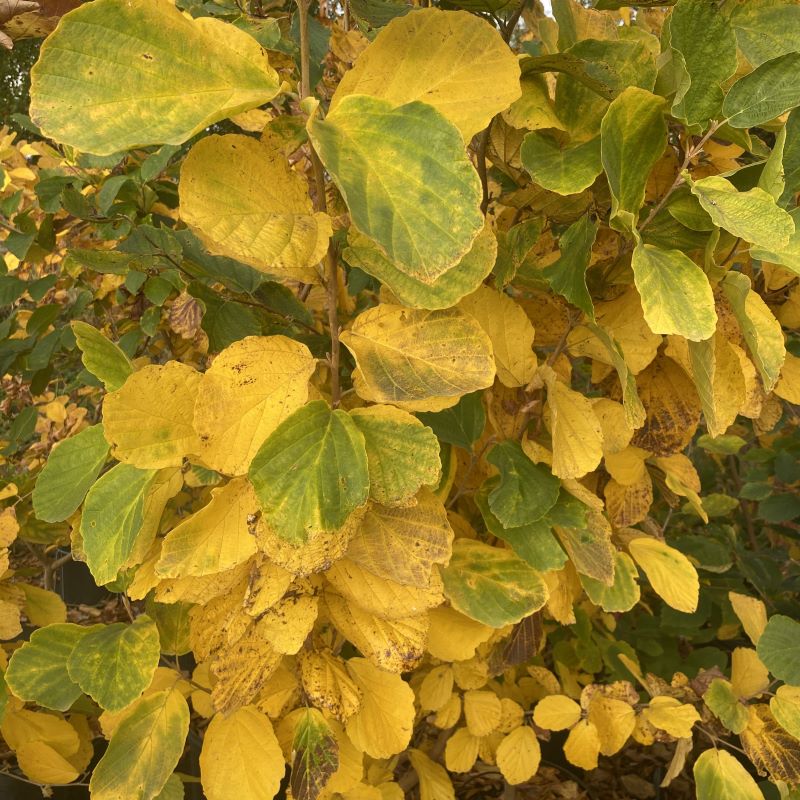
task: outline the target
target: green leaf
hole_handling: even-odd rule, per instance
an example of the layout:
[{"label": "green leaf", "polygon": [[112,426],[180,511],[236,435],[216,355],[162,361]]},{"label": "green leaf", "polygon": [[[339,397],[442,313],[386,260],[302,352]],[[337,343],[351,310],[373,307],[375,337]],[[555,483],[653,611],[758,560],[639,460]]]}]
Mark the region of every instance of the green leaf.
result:
[{"label": "green leaf", "polygon": [[562,569],[568,558],[553,533],[551,523],[546,517],[529,524],[513,528],[505,528],[491,511],[487,497],[499,483],[499,478],[495,476],[485,481],[481,488],[474,496],[475,502],[479,509],[488,530],[492,535],[508,543],[516,555],[538,571],[545,572]]},{"label": "green leaf", "polygon": [[714,334],[717,321],[713,292],[708,279],[702,269],[680,250],[663,250],[652,245],[639,243],[634,250],[632,262],[635,283],[641,299],[645,319],[653,334],[676,334],[692,341],[700,341],[708,338]]},{"label": "green leaf", "polygon": [[591,601],[608,613],[622,613],[630,610],[640,601],[640,589],[638,585],[638,571],[630,556],[623,552],[617,551],[614,556],[614,576],[611,586],[601,581],[583,574],[579,575],[581,583]]},{"label": "green leaf", "polygon": [[406,505],[422,485],[435,486],[441,477],[440,448],[433,431],[408,412],[391,406],[375,405],[365,408],[355,408],[350,413],[351,419],[364,436],[368,464],[370,498],[383,505]]},{"label": "green leaf", "polygon": [[190,715],[187,703],[177,688],[155,693],[142,699],[115,729],[106,751],[93,771],[90,783],[90,790],[93,800],[126,800],[136,798],[143,800],[156,797],[162,790],[176,767],[183,752],[189,725]]},{"label": "green leaf", "polygon": [[800,685],[800,623],[784,615],[774,615],[769,618],[766,626],[757,643],[757,652],[759,657],[775,678],[793,685]]},{"label": "green leaf", "polygon": [[790,214],[795,224],[795,229],[786,246],[779,249],[773,249],[755,246],[751,247],[750,252],[752,258],[781,265],[800,276],[800,227],[797,223],[800,219],[800,209],[795,208]]},{"label": "green leaf", "polygon": [[357,267],[381,281],[397,298],[402,304],[412,308],[435,309],[449,308],[455,305],[464,297],[476,290],[493,269],[497,255],[497,240],[488,225],[474,241],[470,249],[453,268],[448,270],[431,283],[426,283],[408,275],[385,257],[375,243],[352,228],[348,235],[349,246],[343,252],[344,260],[353,267]]},{"label": "green leaf", "polygon": [[597,233],[597,226],[588,215],[584,215],[567,229],[559,240],[560,255],[557,261],[543,269],[542,272],[553,290],[564,297],[572,304],[584,312],[590,319],[594,320],[594,306],[586,284],[586,273],[591,257],[592,249]]},{"label": "green leaf", "polygon": [[718,678],[713,680],[704,694],[703,699],[706,705],[728,730],[739,735],[748,725],[748,714],[746,706],[740,702],[729,681]]},{"label": "green leaf", "polygon": [[417,417],[426,425],[430,427],[440,441],[470,450],[472,446],[482,435],[485,427],[486,415],[482,400],[483,392],[473,392],[462,397],[456,405],[439,412],[418,413]]},{"label": "green leaf", "polygon": [[67,711],[83,693],[80,686],[69,677],[66,662],[79,641],[99,626],[84,626],[68,623],[59,623],[40,628],[32,633],[29,641],[12,654],[5,676],[6,682],[16,697],[27,702],[32,702],[49,709],[61,711]]},{"label": "green leaf", "polygon": [[772,714],[779,725],[796,739],[800,736],[800,687],[783,685],[778,688],[769,703]]},{"label": "green leaf", "polygon": [[98,480],[88,492],[81,519],[81,532],[87,564],[96,582],[100,585],[113,581],[131,553],[142,525],[145,499],[148,490],[157,474],[157,470],[141,470],[130,465],[121,463],[116,465]]},{"label": "green leaf", "polygon": [[330,218],[325,213],[314,212],[307,183],[298,172],[291,169],[283,151],[277,144],[242,135],[214,136],[204,137],[192,147],[182,166],[179,187],[181,217],[196,233],[211,254],[237,259],[262,271],[316,283],[321,281],[316,267],[325,254],[332,230]]},{"label": "green leaf", "polygon": [[468,539],[459,539],[454,542],[453,553],[448,566],[442,569],[444,592],[454,608],[473,619],[495,628],[514,623],[542,608],[548,598],[548,590],[539,573],[509,550],[493,547],[477,541]]},{"label": "green leaf", "polygon": [[694,765],[693,770],[698,800],[764,800],[764,797],[753,778],[737,759],[725,750],[719,749],[708,749],[701,753]]},{"label": "green leaf", "polygon": [[792,52],[765,62],[750,73],[741,78],[732,85],[723,103],[723,113],[729,125],[735,128],[749,128],[763,124],[800,105],[800,84],[797,80],[797,73],[800,68],[800,53]]},{"label": "green leaf", "polygon": [[728,21],[715,4],[700,0],[679,0],[669,18],[670,45],[681,53],[690,82],[686,90],[676,97],[672,107],[672,115],[703,127],[719,113],[723,98],[722,83],[735,73],[737,67],[736,40]]},{"label": "green leaf", "polygon": [[120,388],[128,377],[133,371],[133,366],[129,359],[119,347],[104,336],[95,328],[81,321],[73,321],[71,325],[78,346],[82,353],[82,361],[87,370],[102,381],[108,391],[114,391]]},{"label": "green leaf", "polygon": [[168,0],[100,0],[80,7],[64,17],[55,32],[46,40],[32,73],[30,116],[46,136],[85,152],[103,155],[154,143],[179,144],[215,122],[270,101],[280,91],[278,75],[268,64],[265,52],[251,36],[233,26],[207,16],[196,20],[182,13]]},{"label": "green leaf", "polygon": [[778,380],[785,359],[786,351],[781,326],[764,301],[751,287],[749,278],[741,273],[729,272],[722,281],[722,289],[734,312],[751,355],[760,374],[766,391],[771,392]]},{"label": "green leaf", "polygon": [[70,679],[76,683],[104,709],[113,712],[120,711],[138,698],[151,682],[160,658],[160,643],[158,629],[154,621],[143,615],[130,624],[120,623],[96,627],[78,640],[67,660],[67,667]]},{"label": "green leaf", "polygon": [[296,724],[292,746],[294,755],[291,773],[291,796],[297,800],[317,800],[339,766],[338,742],[333,732],[320,711],[314,708],[306,708],[302,712]]},{"label": "green leaf", "polygon": [[67,519],[80,505],[105,464],[109,450],[109,445],[104,436],[102,423],[85,429],[74,436],[59,443],[52,450],[43,469],[38,475],[32,496],[34,511],[37,518],[46,522],[59,522]]},{"label": "green leaf", "polygon": [[520,152],[520,158],[524,167],[535,181],[543,188],[564,195],[576,194],[591,186],[602,170],[600,151],[600,137],[595,137],[589,141],[572,144],[563,143],[547,134],[533,131],[527,134],[524,138]]},{"label": "green leaf", "polygon": [[739,48],[752,65],[758,66],[764,62],[785,54],[800,51],[800,6],[781,2],[748,2],[734,7],[730,22],[734,29]]},{"label": "green leaf", "polygon": [[480,180],[468,157],[458,130],[431,106],[417,101],[395,108],[388,101],[362,95],[352,95],[344,98],[323,122],[316,118],[309,120],[308,131],[321,159],[341,191],[356,227],[376,242],[398,269],[407,275],[429,284],[459,262],[469,250],[485,223],[480,207],[482,194]]},{"label": "green leaf", "polygon": [[774,145],[764,165],[757,186],[772,196],[778,204],[785,189],[785,180],[783,160],[788,126],[784,125],[776,136]]},{"label": "green leaf", "polygon": [[638,87],[629,87],[611,103],[601,123],[601,155],[603,167],[607,175],[612,196],[611,221],[612,227],[630,232],[635,228],[637,216],[644,201],[646,183],[650,172],[662,154],[666,145],[667,129],[663,114],[664,100]]},{"label": "green leaf", "polygon": [[332,411],[324,401],[316,400],[296,411],[280,424],[259,449],[250,466],[249,476],[261,505],[264,518],[280,537],[294,544],[305,542],[311,532],[332,531],[342,527],[352,512],[367,501],[369,489],[369,471],[364,437],[350,416],[342,410]]},{"label": "green leaf", "polygon": [[787,246],[792,235],[795,231],[794,221],[790,215],[776,204],[775,199],[761,188],[756,187],[744,192],[739,192],[729,180],[719,176],[711,176],[694,182],[691,187],[692,193],[697,196],[701,204],[711,217],[715,224],[746,241],[768,249],[780,249]]},{"label": "green leaf", "polygon": [[490,509],[504,527],[515,528],[536,522],[544,517],[557,501],[560,489],[560,482],[545,466],[533,463],[523,451],[519,443],[509,440],[496,445],[486,459],[500,471],[500,483],[489,493],[488,500]]}]

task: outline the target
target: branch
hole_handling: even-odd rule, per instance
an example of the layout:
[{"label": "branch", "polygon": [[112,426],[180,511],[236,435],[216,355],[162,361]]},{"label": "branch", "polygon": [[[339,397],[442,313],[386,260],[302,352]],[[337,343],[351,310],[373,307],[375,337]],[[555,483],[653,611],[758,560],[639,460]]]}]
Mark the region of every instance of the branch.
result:
[{"label": "branch", "polygon": [[[325,282],[327,293],[327,308],[331,342],[330,362],[331,378],[331,404],[334,409],[338,407],[341,397],[339,369],[340,361],[340,350],[338,308],[338,256],[335,246],[331,240],[325,258]],[[301,69],[301,99],[311,95],[310,80],[310,51],[308,29],[308,15],[310,0],[296,0],[299,14]],[[327,212],[327,207],[323,166],[312,144],[309,143],[311,160],[316,191],[314,203],[316,211]]]}]

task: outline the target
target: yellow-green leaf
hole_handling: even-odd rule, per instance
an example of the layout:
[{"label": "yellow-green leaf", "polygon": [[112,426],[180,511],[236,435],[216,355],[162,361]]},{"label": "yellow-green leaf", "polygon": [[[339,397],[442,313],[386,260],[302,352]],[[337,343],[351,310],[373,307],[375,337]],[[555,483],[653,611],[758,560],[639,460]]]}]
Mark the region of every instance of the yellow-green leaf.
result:
[{"label": "yellow-green leaf", "polygon": [[181,218],[195,231],[211,253],[234,258],[265,272],[315,283],[320,281],[316,266],[324,256],[332,230],[330,218],[325,213],[314,212],[305,179],[290,167],[282,149],[268,140],[262,143],[251,137],[232,134],[202,138],[190,151],[182,166],[179,186]]},{"label": "yellow-green leaf", "polygon": [[636,227],[636,220],[644,199],[648,175],[665,149],[667,129],[663,114],[664,100],[639,87],[628,87],[610,105],[601,123],[601,152],[602,164],[608,178],[612,198],[611,215],[611,225],[630,232]]},{"label": "yellow-green leaf", "polygon": [[484,219],[480,209],[481,185],[456,128],[431,106],[417,101],[395,108],[389,101],[362,95],[347,95],[323,121],[316,118],[309,120],[308,131],[321,159],[342,193],[356,227],[378,244],[395,266],[407,275],[430,284],[462,259],[484,226]]},{"label": "yellow-green leaf", "polygon": [[104,709],[113,712],[121,710],[137,699],[150,683],[159,661],[160,653],[160,642],[157,627],[151,619],[143,615],[130,624],[118,623],[95,628],[79,639],[66,661],[70,679],[76,683]]},{"label": "yellow-green leaf", "polygon": [[182,754],[189,727],[189,710],[185,699],[177,687],[155,693],[143,698],[115,729],[106,751],[93,771],[90,783],[90,790],[93,800],[151,800],[159,794],[175,768]]},{"label": "yellow-green leaf", "polygon": [[370,498],[383,505],[405,505],[423,485],[434,486],[438,483],[441,472],[439,445],[433,431],[407,412],[392,406],[377,405],[350,411],[351,418],[364,437],[366,448],[370,486]]},{"label": "yellow-green leaf", "polygon": [[691,190],[717,226],[746,241],[767,249],[780,250],[787,246],[795,229],[794,221],[786,211],[777,205],[774,198],[758,186],[741,193],[729,180],[720,176],[708,176],[692,183]]},{"label": "yellow-green leaf", "polygon": [[120,347],[108,339],[94,327],[82,321],[76,320],[71,323],[71,327],[76,339],[76,343],[82,354],[82,361],[85,367],[89,372],[102,381],[108,391],[113,391],[119,389],[134,370],[132,363]]},{"label": "yellow-green leaf", "polygon": [[153,143],[179,144],[215,122],[270,101],[280,91],[278,75],[268,64],[266,53],[252,36],[228,23],[209,17],[195,19],[181,12],[170,0],[104,0],[80,7],[62,18],[57,29],[48,39],[32,72],[31,116],[46,136],[98,156]]},{"label": "yellow-green leaf", "polygon": [[763,800],[763,796],[754,779],[738,760],[728,752],[720,748],[709,748],[700,754],[693,768],[698,800]]},{"label": "yellow-green leaf", "polygon": [[717,320],[713,292],[708,279],[700,267],[680,250],[666,250],[647,244],[639,243],[634,250],[632,262],[635,283],[641,298],[646,322],[653,332],[659,334],[677,334],[692,341],[706,340],[715,332]]},{"label": "yellow-green leaf", "polygon": [[602,171],[600,148],[600,136],[585,142],[565,143],[547,134],[534,131],[525,135],[520,152],[520,157],[523,165],[535,182],[543,188],[561,195],[577,194],[591,186]]},{"label": "yellow-green leaf", "polygon": [[471,539],[457,539],[453,547],[453,554],[447,567],[442,570],[445,594],[455,608],[475,620],[495,628],[517,622],[542,607],[547,600],[548,590],[539,573],[509,550],[493,547]]}]

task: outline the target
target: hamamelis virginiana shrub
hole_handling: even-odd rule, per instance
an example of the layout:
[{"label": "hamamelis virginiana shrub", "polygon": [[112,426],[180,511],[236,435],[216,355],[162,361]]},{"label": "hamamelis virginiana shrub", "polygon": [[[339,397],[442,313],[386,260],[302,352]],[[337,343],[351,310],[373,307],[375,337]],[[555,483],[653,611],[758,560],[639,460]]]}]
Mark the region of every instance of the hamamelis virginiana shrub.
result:
[{"label": "hamamelis virginiana shrub", "polygon": [[[198,779],[207,800],[382,800],[533,796],[543,786],[603,767],[621,772],[622,785],[707,800],[793,799],[800,780],[800,606],[797,601],[800,325],[800,6],[789,0],[657,0],[631,8],[615,0],[554,0],[551,18],[539,3],[460,0],[439,8],[370,0],[321,7],[158,0],[94,0],[67,14],[43,44],[31,77],[30,140],[1,139],[4,270],[0,282],[4,428],[0,604],[0,723],[6,771],[43,787],[87,783],[93,800],[173,800]],[[67,560],[81,562],[113,599],[92,614],[64,605],[56,578]],[[653,747],[662,763],[655,778],[621,756]],[[199,750],[199,772],[182,756]]]}]

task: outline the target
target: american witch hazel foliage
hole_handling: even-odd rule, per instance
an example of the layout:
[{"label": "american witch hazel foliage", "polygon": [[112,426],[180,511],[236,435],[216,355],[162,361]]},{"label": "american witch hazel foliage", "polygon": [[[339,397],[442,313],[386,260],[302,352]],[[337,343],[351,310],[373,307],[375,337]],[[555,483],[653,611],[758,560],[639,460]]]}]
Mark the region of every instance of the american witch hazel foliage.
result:
[{"label": "american witch hazel foliage", "polygon": [[[85,783],[93,800],[176,800],[199,781],[207,800],[446,800],[458,797],[533,797],[554,783],[601,780],[607,797],[692,796],[705,800],[789,800],[800,795],[800,610],[796,594],[800,372],[800,6],[792,0],[595,1],[553,0],[551,17],[537,0],[455,0],[438,7],[379,0],[317,4],[93,0],[66,14],[45,41],[31,75],[32,168],[11,168],[12,138],[3,144],[6,227],[2,371],[29,382],[36,413],[55,419],[68,401],[35,400],[56,376],[33,366],[46,341],[76,422],[48,455],[22,461],[18,481],[1,490],[0,725],[8,773],[45,787]],[[53,547],[66,547],[128,610],[123,621],[69,615],[54,590]],[[41,553],[45,571],[7,568],[17,551]],[[47,273],[56,311],[33,310]]]}]

